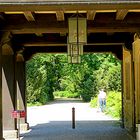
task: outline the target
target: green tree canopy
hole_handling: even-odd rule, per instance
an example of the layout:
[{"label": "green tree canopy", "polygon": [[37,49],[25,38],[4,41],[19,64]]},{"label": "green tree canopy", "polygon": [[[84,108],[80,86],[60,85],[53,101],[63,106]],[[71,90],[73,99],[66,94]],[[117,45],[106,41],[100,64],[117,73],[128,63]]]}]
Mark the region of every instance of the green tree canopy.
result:
[{"label": "green tree canopy", "polygon": [[99,88],[104,88],[108,91],[121,91],[121,62],[116,59],[113,54],[91,54],[83,55],[82,58],[82,62],[79,64],[68,64],[67,61],[67,55],[63,54],[55,54],[57,55],[51,54],[38,54],[35,56],[30,60],[26,63],[26,81],[27,85],[26,89],[27,93],[27,101],[30,102],[39,102],[43,104],[45,104],[47,101],[55,99],[53,93],[56,91],[68,91],[64,93],[76,94],[76,97],[82,97],[84,101],[89,101],[91,97],[94,97],[98,92]]}]

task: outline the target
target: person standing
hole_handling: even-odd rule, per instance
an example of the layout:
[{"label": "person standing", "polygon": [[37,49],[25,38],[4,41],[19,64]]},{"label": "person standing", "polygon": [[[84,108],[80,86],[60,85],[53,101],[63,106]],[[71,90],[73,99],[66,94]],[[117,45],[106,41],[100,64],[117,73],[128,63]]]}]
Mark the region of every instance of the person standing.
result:
[{"label": "person standing", "polygon": [[106,107],[106,93],[102,88],[99,92],[98,98],[99,104],[99,105],[101,112],[104,112]]}]

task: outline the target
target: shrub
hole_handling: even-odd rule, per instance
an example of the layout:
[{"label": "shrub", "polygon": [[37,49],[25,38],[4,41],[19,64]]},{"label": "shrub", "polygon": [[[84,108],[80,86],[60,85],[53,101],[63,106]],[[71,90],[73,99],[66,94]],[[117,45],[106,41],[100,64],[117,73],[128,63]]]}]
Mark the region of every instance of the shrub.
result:
[{"label": "shrub", "polygon": [[[118,92],[112,91],[108,93],[107,96],[107,100],[106,109],[105,113],[110,115],[114,118],[121,118],[121,114],[122,106],[121,102],[122,104],[121,97],[121,92]],[[98,98],[96,97],[92,99],[90,103],[90,106],[93,107],[98,107]]]},{"label": "shrub", "polygon": [[43,104],[39,102],[35,102],[33,103],[27,103],[28,108],[29,107],[34,106],[41,106]]},{"label": "shrub", "polygon": [[94,108],[98,107],[98,99],[99,98],[95,97],[91,99],[93,100],[90,101],[90,106]]},{"label": "shrub", "polygon": [[85,94],[81,95],[83,101],[85,102],[89,102],[91,98],[89,95]]},{"label": "shrub", "polygon": [[55,97],[60,97],[73,98],[78,98],[79,96],[79,94],[77,93],[73,93],[69,91],[57,91],[53,92],[53,93]]},{"label": "shrub", "polygon": [[121,117],[122,104],[121,97],[121,92],[109,92],[107,99],[107,105],[106,114],[108,114],[112,116],[112,117],[119,118]]}]

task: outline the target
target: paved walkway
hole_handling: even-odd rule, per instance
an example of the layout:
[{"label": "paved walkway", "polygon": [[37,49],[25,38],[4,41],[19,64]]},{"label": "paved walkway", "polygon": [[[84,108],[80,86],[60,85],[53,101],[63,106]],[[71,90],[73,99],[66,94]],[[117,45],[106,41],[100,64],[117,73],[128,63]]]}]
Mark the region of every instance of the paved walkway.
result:
[{"label": "paved walkway", "polygon": [[[29,133],[22,133],[21,135],[21,139],[24,140],[134,140],[125,130],[121,128],[119,123],[117,120],[113,120],[112,118],[107,116],[102,113],[98,112],[97,109],[90,108],[88,103],[83,103],[79,101],[68,100],[66,101],[62,100],[58,100],[50,104],[38,107],[29,107],[28,110],[28,122],[30,123],[31,129],[27,132]],[[71,114],[72,107],[75,107],[76,115],[76,128],[72,129],[71,123],[72,113]]]}]

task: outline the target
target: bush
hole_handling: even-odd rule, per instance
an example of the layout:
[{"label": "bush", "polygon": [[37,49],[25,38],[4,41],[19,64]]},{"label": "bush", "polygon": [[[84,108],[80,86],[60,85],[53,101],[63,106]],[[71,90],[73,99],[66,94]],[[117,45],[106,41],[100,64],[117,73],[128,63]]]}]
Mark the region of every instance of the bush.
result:
[{"label": "bush", "polygon": [[77,93],[73,93],[69,91],[57,91],[53,92],[53,93],[55,97],[60,97],[73,98],[78,98],[79,96],[79,94]]},{"label": "bush", "polygon": [[[108,93],[107,96],[107,100],[106,109],[105,113],[110,115],[114,118],[121,118],[122,103],[121,98],[121,92],[115,92],[112,91]],[[90,106],[93,107],[98,107],[98,98],[96,97],[92,99],[90,103]]]},{"label": "bush", "polygon": [[93,100],[90,101],[90,106],[94,108],[98,107],[98,99],[99,98],[95,97],[91,99]]},{"label": "bush", "polygon": [[121,113],[122,108],[121,93],[122,92],[109,92],[107,99],[107,105],[106,114],[108,114],[115,118],[121,118],[121,115],[122,111]]},{"label": "bush", "polygon": [[41,106],[43,104],[39,102],[35,102],[33,103],[27,103],[28,108],[29,107],[34,106]]},{"label": "bush", "polygon": [[83,101],[85,102],[89,102],[91,100],[91,96],[88,94],[82,94],[81,96]]}]

